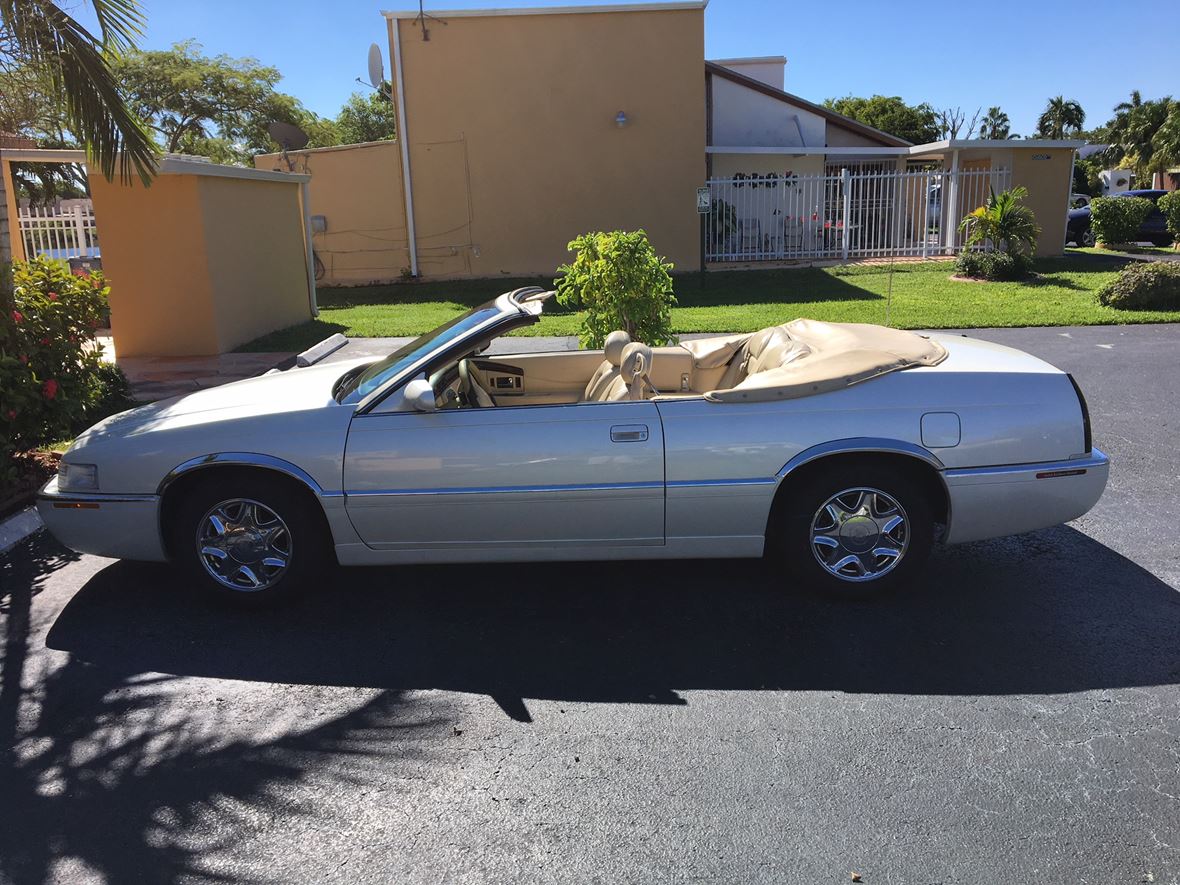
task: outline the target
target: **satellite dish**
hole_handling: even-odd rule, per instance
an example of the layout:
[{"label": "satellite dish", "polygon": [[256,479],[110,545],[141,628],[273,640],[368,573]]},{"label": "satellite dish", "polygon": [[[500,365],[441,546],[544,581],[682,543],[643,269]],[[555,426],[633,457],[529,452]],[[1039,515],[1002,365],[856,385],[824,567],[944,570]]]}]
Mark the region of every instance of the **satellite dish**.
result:
[{"label": "satellite dish", "polygon": [[381,90],[385,79],[382,53],[378,44],[372,43],[369,48],[368,55],[368,70],[369,82],[376,89]]},{"label": "satellite dish", "polygon": [[294,163],[288,156],[288,150],[300,150],[308,144],[309,137],[299,126],[281,121],[275,121],[268,125],[267,130],[269,134],[282,148],[282,158],[288,167],[288,171],[294,171]]}]

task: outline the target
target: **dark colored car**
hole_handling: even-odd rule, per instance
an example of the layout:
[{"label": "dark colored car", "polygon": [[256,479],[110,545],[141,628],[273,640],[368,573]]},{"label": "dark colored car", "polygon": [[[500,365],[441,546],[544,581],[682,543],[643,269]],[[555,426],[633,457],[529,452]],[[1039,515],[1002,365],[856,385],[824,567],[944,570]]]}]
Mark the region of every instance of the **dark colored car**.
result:
[{"label": "dark colored car", "polygon": [[[1095,246],[1095,236],[1091,226],[1091,208],[1086,206],[1076,209],[1070,210],[1068,214],[1066,241],[1075,243],[1079,246]],[[1137,241],[1148,241],[1158,246],[1168,246],[1172,241],[1172,236],[1166,228],[1166,219],[1157,204],[1140,226]],[[1168,191],[1160,190],[1132,190],[1115,195],[1119,197],[1141,197],[1149,199],[1154,205]]]}]

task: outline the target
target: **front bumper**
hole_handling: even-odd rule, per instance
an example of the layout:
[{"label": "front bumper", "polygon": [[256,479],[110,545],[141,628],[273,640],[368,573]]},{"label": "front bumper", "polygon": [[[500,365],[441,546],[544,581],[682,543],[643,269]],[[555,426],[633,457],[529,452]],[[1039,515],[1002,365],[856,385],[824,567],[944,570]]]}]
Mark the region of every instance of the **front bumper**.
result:
[{"label": "front bumper", "polygon": [[167,558],[160,532],[159,495],[124,495],[105,493],[79,493],[58,491],[56,476],[37,495],[37,508],[42,520],[52,535],[65,546],[77,552],[115,558],[150,561],[163,561]]},{"label": "front bumper", "polygon": [[1090,454],[1080,458],[1055,462],[946,470],[944,476],[950,500],[950,521],[946,537],[946,543],[958,543],[1011,535],[1057,525],[1081,516],[1090,510],[1103,494],[1109,475],[1109,458],[1096,447]]}]

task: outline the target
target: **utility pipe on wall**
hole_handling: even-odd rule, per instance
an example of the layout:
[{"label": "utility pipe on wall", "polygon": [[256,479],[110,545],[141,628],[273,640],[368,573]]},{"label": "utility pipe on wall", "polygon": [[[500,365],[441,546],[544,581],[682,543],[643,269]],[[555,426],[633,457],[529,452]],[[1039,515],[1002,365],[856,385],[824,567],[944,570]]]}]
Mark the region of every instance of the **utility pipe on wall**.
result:
[{"label": "utility pipe on wall", "polygon": [[312,318],[319,317],[317,299],[314,260],[313,236],[310,211],[310,196],[309,181],[305,180],[300,183],[300,196],[303,212],[303,221],[305,233],[305,244],[309,298],[309,302]]},{"label": "utility pipe on wall", "polygon": [[406,116],[399,20],[395,18],[389,19],[393,57],[392,63],[397,94],[398,136],[402,161],[404,200],[410,268],[412,277],[418,277],[419,273],[416,246],[416,237]]}]

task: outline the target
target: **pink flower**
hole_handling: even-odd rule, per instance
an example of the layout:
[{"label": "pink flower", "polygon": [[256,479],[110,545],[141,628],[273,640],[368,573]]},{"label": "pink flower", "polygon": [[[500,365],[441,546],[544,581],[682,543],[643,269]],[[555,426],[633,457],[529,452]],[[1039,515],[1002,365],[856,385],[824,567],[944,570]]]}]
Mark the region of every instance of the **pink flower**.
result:
[{"label": "pink flower", "polygon": [[54,379],[47,379],[42,386],[42,392],[44,397],[49,400],[53,400],[57,395],[59,386],[57,381]]},{"label": "pink flower", "polygon": [[48,337],[44,337],[40,341],[40,345],[47,346],[51,343],[51,339]]},{"label": "pink flower", "polygon": [[57,301],[58,297],[57,293],[53,292],[48,292],[47,296],[50,301]]},{"label": "pink flower", "polygon": [[7,413],[7,417],[10,422],[16,419],[17,413],[14,409],[9,409]]},{"label": "pink flower", "polygon": [[18,358],[22,364],[28,364],[28,358],[27,354],[20,354]]},{"label": "pink flower", "polygon": [[12,311],[11,315],[14,323],[17,324],[21,323],[23,319],[23,315],[17,311]]}]

